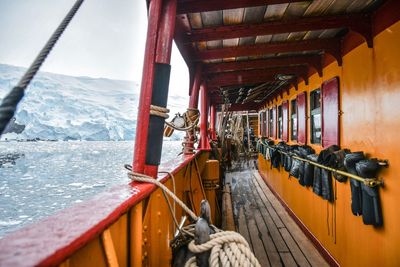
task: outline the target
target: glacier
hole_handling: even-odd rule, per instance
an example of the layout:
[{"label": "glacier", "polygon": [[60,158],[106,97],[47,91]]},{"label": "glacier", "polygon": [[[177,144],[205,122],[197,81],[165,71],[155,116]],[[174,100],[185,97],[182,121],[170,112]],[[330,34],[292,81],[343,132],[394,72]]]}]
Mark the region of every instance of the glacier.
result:
[{"label": "glacier", "polygon": [[[26,91],[25,97],[18,107],[12,129],[18,126],[21,132],[12,130],[2,136],[0,140],[63,140],[110,141],[133,140],[135,135],[140,86],[138,82],[131,81],[115,80],[103,78],[77,77],[45,72],[39,72]],[[26,69],[21,67],[0,64],[0,99],[4,97],[18,82]],[[169,95],[168,105],[171,110],[171,114],[184,111],[188,97],[180,95]],[[182,134],[173,134],[172,140],[181,140]]]},{"label": "glacier", "polygon": [[[15,117],[8,127],[8,132],[1,137],[0,146],[0,238],[28,224],[33,223],[62,209],[83,201],[115,185],[129,182],[123,164],[132,162],[140,86],[138,82],[85,77],[76,77],[52,73],[40,72],[27,89],[25,97],[18,107]],[[18,83],[26,68],[0,64],[0,100]],[[181,151],[181,139],[184,133],[175,132],[171,138],[164,138],[161,162],[176,158]],[[187,96],[170,94],[168,104],[172,114],[184,111],[188,100]],[[24,142],[28,140],[37,140],[37,142]]]}]

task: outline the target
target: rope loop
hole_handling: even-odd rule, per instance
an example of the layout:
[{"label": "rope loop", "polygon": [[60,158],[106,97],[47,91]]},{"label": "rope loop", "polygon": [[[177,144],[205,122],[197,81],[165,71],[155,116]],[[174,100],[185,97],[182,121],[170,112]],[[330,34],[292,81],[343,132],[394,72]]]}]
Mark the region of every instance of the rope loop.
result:
[{"label": "rope loop", "polygon": [[150,105],[150,115],[152,115],[164,118],[164,119],[168,119],[169,117],[170,116],[166,113],[168,113],[171,111],[167,108],[166,108],[159,106],[154,105]]}]

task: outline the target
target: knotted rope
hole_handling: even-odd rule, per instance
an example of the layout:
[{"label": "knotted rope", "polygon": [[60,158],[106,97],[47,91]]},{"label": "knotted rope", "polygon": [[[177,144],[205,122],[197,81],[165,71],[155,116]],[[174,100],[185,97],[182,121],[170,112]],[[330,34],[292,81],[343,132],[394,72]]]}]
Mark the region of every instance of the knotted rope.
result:
[{"label": "knotted rope", "polygon": [[[188,247],[190,251],[196,254],[205,252],[211,250],[209,260],[209,266],[230,266],[234,267],[247,266],[254,266],[259,267],[261,266],[252,252],[248,243],[240,234],[232,231],[223,231],[210,224],[210,226],[215,232],[215,234],[211,234],[208,242],[201,244],[195,244],[194,240],[190,241]],[[156,185],[172,198],[177,204],[181,206],[184,211],[195,221],[199,219],[180,199],[163,184],[158,180],[146,175],[134,172],[129,165],[124,165],[129,171],[128,176],[132,181],[150,183]],[[178,230],[185,235],[194,237],[195,233],[195,228],[193,223]],[[185,267],[196,267],[197,265],[195,255],[186,262]],[[173,215],[176,224],[175,214],[171,214]],[[173,177],[171,173],[168,174]]]}]

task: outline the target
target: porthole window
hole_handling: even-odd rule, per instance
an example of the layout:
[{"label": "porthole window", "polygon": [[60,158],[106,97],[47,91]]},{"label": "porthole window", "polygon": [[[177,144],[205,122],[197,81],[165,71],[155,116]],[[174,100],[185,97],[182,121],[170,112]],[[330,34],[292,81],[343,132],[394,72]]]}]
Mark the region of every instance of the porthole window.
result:
[{"label": "porthole window", "polygon": [[321,127],[321,93],[320,89],[316,89],[311,92],[310,97],[310,125],[311,135],[310,135],[312,144],[320,144],[321,142],[321,132],[322,134]]}]

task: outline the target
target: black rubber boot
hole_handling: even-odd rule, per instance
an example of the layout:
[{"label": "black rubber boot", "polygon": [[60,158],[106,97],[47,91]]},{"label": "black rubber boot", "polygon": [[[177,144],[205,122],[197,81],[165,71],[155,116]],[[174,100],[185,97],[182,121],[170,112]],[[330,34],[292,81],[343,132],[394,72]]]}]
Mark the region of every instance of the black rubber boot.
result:
[{"label": "black rubber boot", "polygon": [[[362,197],[361,182],[358,181],[354,179],[350,179],[352,201],[351,203],[352,213],[357,216],[362,215]],[[365,159],[363,152],[356,152],[345,155],[344,164],[348,172],[352,174],[358,175],[358,174],[355,168],[356,163],[360,161]]]},{"label": "black rubber boot", "polygon": [[[370,187],[362,183],[361,182],[362,196],[362,215],[364,224],[368,225],[381,226],[383,225],[383,221],[378,187]],[[363,160],[356,163],[356,170],[359,176],[366,178],[376,178],[379,167],[380,169],[379,162],[375,159],[371,159],[369,160]]]}]

